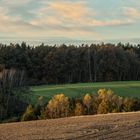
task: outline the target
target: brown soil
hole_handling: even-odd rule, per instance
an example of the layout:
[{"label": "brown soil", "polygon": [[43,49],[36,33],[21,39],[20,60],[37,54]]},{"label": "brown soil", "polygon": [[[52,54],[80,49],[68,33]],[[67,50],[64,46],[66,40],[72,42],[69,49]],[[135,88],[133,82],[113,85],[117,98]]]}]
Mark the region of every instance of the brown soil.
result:
[{"label": "brown soil", "polygon": [[126,140],[140,140],[140,112],[134,112],[130,113],[109,114],[105,115],[88,116],[76,117],[66,118],[51,120],[45,120],[39,121],[25,122],[6,124],[1,124],[0,127],[0,140],[55,140],[53,139],[60,140],[62,139],[67,140]]}]

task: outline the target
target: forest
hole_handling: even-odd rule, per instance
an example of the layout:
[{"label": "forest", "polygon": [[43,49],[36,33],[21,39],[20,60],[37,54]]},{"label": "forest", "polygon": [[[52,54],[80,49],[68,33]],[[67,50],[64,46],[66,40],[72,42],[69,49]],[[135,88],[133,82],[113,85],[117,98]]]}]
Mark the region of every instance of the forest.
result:
[{"label": "forest", "polygon": [[62,91],[54,96],[48,101],[44,101],[44,97],[40,95],[38,98],[36,103],[32,104],[29,97],[34,98],[35,96],[31,96],[32,92],[30,87],[36,85],[41,85],[58,84],[99,82],[118,81],[140,81],[140,45],[122,44],[123,43],[113,44],[106,44],[102,43],[100,44],[82,45],[78,46],[72,45],[64,45],[66,44],[50,46],[42,44],[39,46],[29,46],[24,42],[21,44],[12,44],[8,45],[0,44],[0,122],[8,122],[17,121],[21,121],[41,119],[47,119],[63,117],[82,115],[89,115],[119,112],[138,111],[140,108],[140,100],[137,98],[132,98],[122,97],[114,95],[112,91],[101,88],[96,95],[92,95],[92,93],[85,93],[84,92],[85,96],[80,95],[79,97],[75,98],[70,98],[66,97]]},{"label": "forest", "polygon": [[24,42],[20,44],[12,44],[12,43],[8,45],[0,44],[0,65],[1,69],[14,69],[22,71],[26,74],[27,82],[28,80],[28,85],[54,84],[86,82],[94,82],[117,81],[129,81],[140,80],[140,45],[132,45],[128,43],[124,44],[120,43],[116,44],[109,44],[111,43],[105,44],[105,43],[86,45],[88,44],[83,44],[78,46],[74,45],[64,45],[66,44],[50,46],[42,44],[38,46],[29,46]]}]

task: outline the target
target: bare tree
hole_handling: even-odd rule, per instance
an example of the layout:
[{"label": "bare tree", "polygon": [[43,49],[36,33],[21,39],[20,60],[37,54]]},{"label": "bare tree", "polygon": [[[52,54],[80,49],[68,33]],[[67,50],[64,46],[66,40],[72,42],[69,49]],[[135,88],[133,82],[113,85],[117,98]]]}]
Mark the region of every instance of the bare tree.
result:
[{"label": "bare tree", "polygon": [[23,92],[19,92],[24,86],[25,88],[25,83],[24,78],[25,74],[24,71],[18,71],[14,69],[2,69],[0,72],[0,109],[1,117],[0,117],[1,119],[6,116],[8,116],[8,111],[10,108],[8,107],[10,107],[9,103],[12,102],[14,103],[15,99],[17,99],[20,95],[21,97]]}]

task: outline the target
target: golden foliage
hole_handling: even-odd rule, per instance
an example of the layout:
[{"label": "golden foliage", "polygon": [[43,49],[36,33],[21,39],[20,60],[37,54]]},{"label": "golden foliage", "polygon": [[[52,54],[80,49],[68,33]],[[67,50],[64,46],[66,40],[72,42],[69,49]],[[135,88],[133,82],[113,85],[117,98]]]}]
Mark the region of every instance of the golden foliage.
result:
[{"label": "golden foliage", "polygon": [[34,111],[32,105],[29,105],[26,110],[22,117],[21,121],[26,121],[35,120],[36,118],[35,113],[34,115]]},{"label": "golden foliage", "polygon": [[76,103],[75,112],[75,116],[79,116],[83,115],[83,107],[81,103]]},{"label": "golden foliage", "polygon": [[104,98],[106,94],[106,89],[99,89],[98,92],[98,94],[100,98]]},{"label": "golden foliage", "polygon": [[92,99],[90,95],[91,94],[86,94],[83,99],[84,106],[85,104],[88,108],[90,106],[91,100]]},{"label": "golden foliage", "polygon": [[68,115],[69,109],[69,100],[67,96],[66,98],[64,94],[58,94],[54,96],[49,102],[47,106],[47,107],[49,110],[50,114],[52,118],[62,117],[66,117]]}]

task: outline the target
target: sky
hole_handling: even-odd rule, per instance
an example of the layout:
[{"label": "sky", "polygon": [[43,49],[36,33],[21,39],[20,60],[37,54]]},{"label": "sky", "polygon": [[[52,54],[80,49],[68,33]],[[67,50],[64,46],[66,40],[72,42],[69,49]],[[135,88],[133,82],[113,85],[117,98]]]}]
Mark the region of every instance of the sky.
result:
[{"label": "sky", "polygon": [[24,41],[32,44],[43,43],[54,44],[61,43],[59,44],[67,43],[71,43],[69,44],[80,42],[80,43],[85,42],[101,42],[105,41],[112,42],[114,41],[119,42],[121,41],[133,43],[140,43],[140,0],[23,0],[0,0],[0,43],[20,42]]}]

